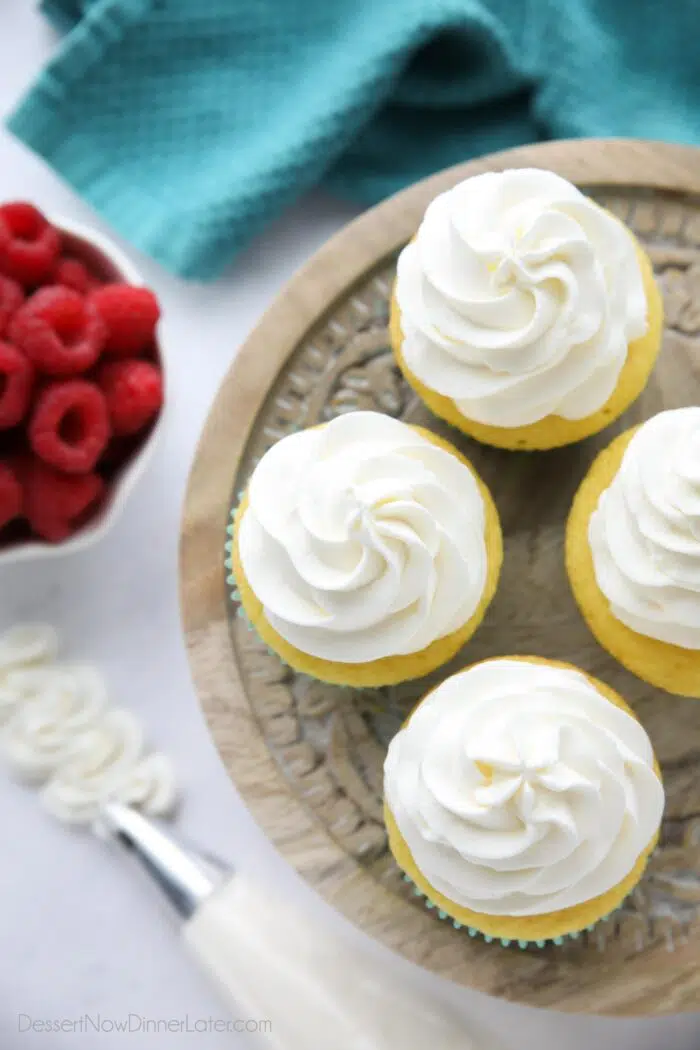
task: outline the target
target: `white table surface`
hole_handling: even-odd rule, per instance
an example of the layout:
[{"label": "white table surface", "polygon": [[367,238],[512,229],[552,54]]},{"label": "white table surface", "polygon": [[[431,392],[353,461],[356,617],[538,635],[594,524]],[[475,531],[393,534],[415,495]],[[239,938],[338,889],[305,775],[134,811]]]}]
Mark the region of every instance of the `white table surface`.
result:
[{"label": "white table surface", "polygon": [[[345,925],[279,859],[238,799],[208,736],[193,693],[181,636],[177,599],[177,533],[183,490],[196,441],[220,379],[247,333],[296,267],[353,214],[351,208],[315,194],[296,206],[246,253],[223,279],[204,287],[183,283],[131,252],[160,298],[165,316],[163,336],[170,368],[170,394],[174,408],[165,437],[150,469],[113,532],[95,550],[61,560],[0,568],[0,628],[18,621],[44,619],[61,627],[70,655],[99,662],[108,677],[114,699],[140,713],[158,747],[171,755],[180,769],[185,798],[179,825],[188,837],[268,878],[276,891],[312,910],[318,920]],[[227,1017],[225,1010],[182,950],[175,922],[126,860],[84,834],[64,830],[41,812],[31,793],[12,784],[0,773],[0,1042],[2,1050],[30,1047],[75,1050],[80,1046],[145,1050],[176,1047],[218,1050],[248,1046],[244,1036],[217,1034],[94,1034],[20,1033],[19,1013],[37,1019],[78,1019],[87,1013],[108,1023],[133,1015],[154,1019]],[[513,1050],[590,1050],[696,1050],[700,1044],[700,1015],[689,1015],[650,1022],[576,1018],[508,1005],[443,983],[385,952],[386,960],[424,988],[452,999]],[[0,114],[6,113],[57,43],[28,0],[0,0]],[[49,212],[101,225],[98,219],[39,161],[2,130],[0,134],[0,199],[31,198]],[[367,941],[368,951],[384,952]]]}]

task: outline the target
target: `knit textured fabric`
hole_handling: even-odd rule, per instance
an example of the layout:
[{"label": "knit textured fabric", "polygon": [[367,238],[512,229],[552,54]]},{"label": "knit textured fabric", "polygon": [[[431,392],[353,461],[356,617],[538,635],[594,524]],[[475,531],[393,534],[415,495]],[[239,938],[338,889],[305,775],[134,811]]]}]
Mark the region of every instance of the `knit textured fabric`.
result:
[{"label": "knit textured fabric", "polygon": [[492,151],[541,139],[586,136],[630,136],[690,143],[700,140],[700,5],[694,0],[663,6],[652,0],[340,0],[43,0],[42,8],[64,35],[59,49],[7,122],[12,132],[44,158],[127,239],[177,274],[200,279],[212,278],[260,228],[302,192],[319,183],[360,203],[371,203],[432,171]]}]

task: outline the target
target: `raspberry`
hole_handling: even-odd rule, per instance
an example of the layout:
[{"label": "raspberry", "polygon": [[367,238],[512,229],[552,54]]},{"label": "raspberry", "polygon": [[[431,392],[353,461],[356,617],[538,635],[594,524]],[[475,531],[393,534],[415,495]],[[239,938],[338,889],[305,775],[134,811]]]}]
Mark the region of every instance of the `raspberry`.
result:
[{"label": "raspberry", "polygon": [[28,359],[17,349],[8,343],[0,342],[0,431],[15,427],[24,417],[28,409],[33,385],[34,369]]},{"label": "raspberry", "polygon": [[0,528],[21,515],[23,507],[23,496],[22,487],[16,472],[7,461],[0,461]]},{"label": "raspberry", "polygon": [[29,425],[29,441],[34,452],[41,460],[66,473],[86,473],[92,470],[111,437],[106,399],[96,385],[85,380],[76,379],[49,384],[38,396]]},{"label": "raspberry", "polygon": [[0,276],[0,338],[8,326],[10,320],[22,304],[24,300],[24,294],[20,285],[15,281],[7,277]]},{"label": "raspberry", "polygon": [[46,286],[33,294],[16,313],[8,329],[9,338],[33,361],[39,371],[52,375],[74,375],[84,372],[94,364],[103,349],[106,333],[105,327],[94,306],[75,291],[61,286]]},{"label": "raspberry", "polygon": [[48,541],[59,542],[69,537],[93,516],[104,493],[104,483],[98,474],[90,473],[70,476],[58,472],[40,461],[34,460],[27,471],[25,486],[25,513],[34,532]]},{"label": "raspberry", "polygon": [[23,202],[12,202],[0,206],[0,273],[13,278],[25,287],[33,287],[48,279],[61,248],[60,234],[48,221],[40,211],[31,204]]},{"label": "raspberry", "polygon": [[160,314],[159,306],[155,296],[149,289],[116,283],[105,285],[91,293],[90,300],[97,308],[107,328],[108,334],[105,348],[106,352],[121,356],[135,356],[144,351],[152,340]]},{"label": "raspberry", "polygon": [[113,434],[120,436],[132,435],[143,429],[156,415],[163,402],[163,387],[162,376],[159,368],[149,362],[138,360],[124,360],[104,363],[99,370],[97,379],[106,399]]},{"label": "raspberry", "polygon": [[93,287],[94,281],[84,264],[78,259],[67,256],[62,256],[57,261],[51,276],[51,283],[70,288],[82,295],[86,295]]}]

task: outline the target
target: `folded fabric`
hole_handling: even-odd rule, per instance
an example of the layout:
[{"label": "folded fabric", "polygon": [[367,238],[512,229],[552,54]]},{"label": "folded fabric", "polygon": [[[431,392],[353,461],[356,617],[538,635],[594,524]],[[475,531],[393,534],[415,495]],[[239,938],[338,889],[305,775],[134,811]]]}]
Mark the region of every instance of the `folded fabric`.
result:
[{"label": "folded fabric", "polygon": [[679,0],[666,8],[653,0],[296,0],[43,0],[43,10],[66,34],[59,49],[8,121],[11,131],[43,157],[128,240],[178,274],[199,279],[213,278],[253,234],[303,191],[319,182],[367,204],[434,170],[485,152],[548,137],[634,136],[692,143],[700,138],[700,6],[696,0]]}]

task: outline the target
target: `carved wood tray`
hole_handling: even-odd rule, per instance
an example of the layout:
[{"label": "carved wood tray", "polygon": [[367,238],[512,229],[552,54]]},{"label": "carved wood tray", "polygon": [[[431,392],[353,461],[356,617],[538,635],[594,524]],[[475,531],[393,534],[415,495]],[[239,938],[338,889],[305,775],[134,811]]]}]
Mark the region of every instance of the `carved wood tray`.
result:
[{"label": "carved wood tray", "polygon": [[[578,141],[518,149],[453,168],[406,190],[361,217],[325,245],[286,288],[238,354],[213,407],[196,456],[184,512],[181,576],[185,628],[192,667],[205,716],[226,768],[258,821],[287,860],[334,905],[372,936],[432,971],[493,995],[541,1007],[617,1015],[670,1013],[700,1009],[700,704],[650,688],[622,669],[596,644],[576,610],[565,576],[562,547],[564,521],[575,489],[597,450],[620,430],[665,408],[700,403],[700,150],[636,142]],[[430,198],[461,179],[482,170],[529,165],[549,167],[574,181],[626,221],[647,246],[663,288],[667,317],[663,352],[647,391],[622,420],[602,435],[561,451],[519,454],[490,449],[450,433],[451,439],[464,448],[491,488],[501,514],[505,540],[505,563],[497,596],[478,634],[441,675],[488,656],[531,653],[571,661],[607,681],[632,703],[650,733],[663,767],[668,797],[661,844],[640,887],[616,916],[567,947],[520,951],[473,940],[424,908],[401,878],[389,854],[381,816],[381,770],[387,743],[430,680],[374,691],[355,692],[320,684],[293,672],[268,652],[237,615],[225,581],[224,544],[231,507],[260,455],[282,435],[352,409],[371,408],[447,433],[416,400],[393,364],[387,338],[387,307],[397,251],[411,237]]]}]

